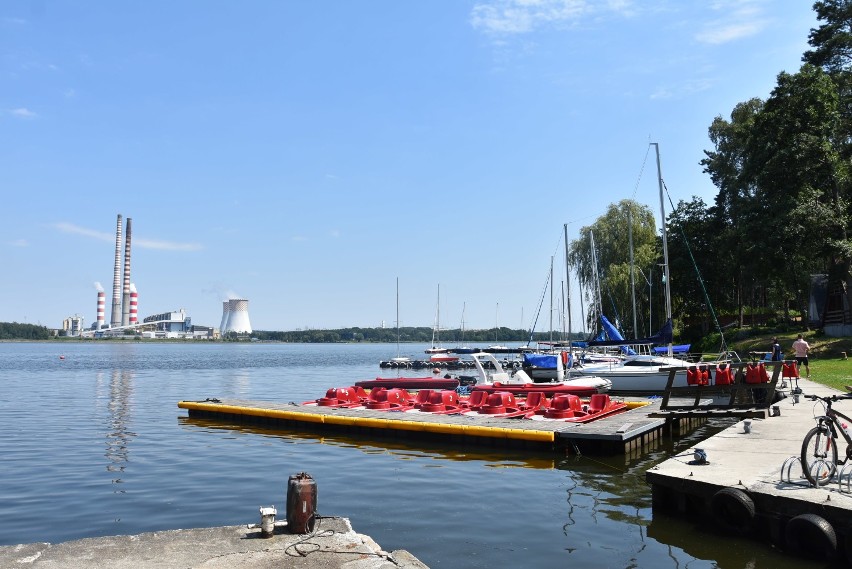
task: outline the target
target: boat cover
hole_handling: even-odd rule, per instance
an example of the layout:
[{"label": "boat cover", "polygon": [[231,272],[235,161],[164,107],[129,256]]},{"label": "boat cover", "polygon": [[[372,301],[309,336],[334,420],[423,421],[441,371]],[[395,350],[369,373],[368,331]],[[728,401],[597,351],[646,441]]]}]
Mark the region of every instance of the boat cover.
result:
[{"label": "boat cover", "polygon": [[558,364],[557,355],[536,354],[524,353],[523,356],[523,366],[552,369],[556,369]]},{"label": "boat cover", "polygon": [[[684,344],[682,345],[676,345],[672,346],[673,353],[688,353],[691,347],[691,344]],[[653,351],[658,354],[666,354],[668,349],[667,346],[653,347]]]},{"label": "boat cover", "polygon": [[[673,338],[673,327],[672,320],[668,319],[663,327],[658,331],[656,335],[644,338],[628,340],[622,339],[618,340],[598,341],[589,342],[589,346],[618,346],[646,344],[658,345],[667,344],[671,342]],[[601,318],[605,325],[612,326],[602,314]],[[620,336],[613,326],[616,334]]]}]

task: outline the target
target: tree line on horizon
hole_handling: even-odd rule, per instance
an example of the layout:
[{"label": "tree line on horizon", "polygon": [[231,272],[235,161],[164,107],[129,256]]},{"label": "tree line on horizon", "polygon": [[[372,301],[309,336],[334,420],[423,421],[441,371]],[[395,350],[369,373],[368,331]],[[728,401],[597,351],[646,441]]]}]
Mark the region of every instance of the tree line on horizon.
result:
[{"label": "tree line on horizon", "polygon": [[[811,31],[798,73],[781,72],[768,99],[751,98],[734,106],[729,118],[716,117],[707,130],[712,147],[699,162],[719,191],[709,206],[700,197],[665,204],[672,309],[676,336],[688,342],[728,325],[759,324],[805,326],[814,315],[808,315],[812,275],[826,275],[828,292],[846,296],[846,306],[852,306],[852,111],[852,1],[828,0],[813,4],[820,25]],[[598,312],[618,321],[626,337],[641,337],[657,331],[665,321],[662,242],[651,208],[628,199],[611,205],[603,216],[580,230],[580,238],[569,245],[569,265],[579,274],[588,325],[595,326]],[[633,266],[628,257],[630,232],[633,240]],[[635,295],[637,307],[634,327],[632,301]],[[592,236],[595,244],[595,256],[591,250]]]},{"label": "tree line on horizon", "polygon": [[[369,328],[353,327],[338,329],[311,329],[291,331],[266,331],[254,330],[250,336],[261,341],[271,341],[295,343],[337,343],[341,342],[396,343],[398,338],[400,343],[432,343],[434,329],[430,327],[400,327],[398,333],[396,328]],[[514,329],[500,327],[495,329],[471,330],[451,329],[441,331],[442,345],[449,348],[473,343],[478,344],[484,343],[495,344],[510,342],[535,342],[585,339],[581,333],[565,334],[561,332],[536,332],[531,334],[528,330]]]},{"label": "tree line on horizon", "polygon": [[13,322],[0,322],[0,340],[20,339],[31,340],[44,340],[50,338],[50,333],[47,327],[39,325]]}]

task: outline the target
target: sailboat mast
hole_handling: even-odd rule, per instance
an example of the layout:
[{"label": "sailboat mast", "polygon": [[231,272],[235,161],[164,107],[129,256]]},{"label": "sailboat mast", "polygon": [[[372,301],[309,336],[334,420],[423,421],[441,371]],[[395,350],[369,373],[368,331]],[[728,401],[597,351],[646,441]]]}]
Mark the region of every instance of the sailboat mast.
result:
[{"label": "sailboat mast", "polygon": [[630,279],[633,314],[633,333],[635,337],[639,337],[637,321],[636,300],[634,251],[633,243],[632,220],[632,203],[628,207],[628,218],[629,240],[630,262]]},{"label": "sailboat mast", "polygon": [[[661,172],[659,146],[658,143],[650,143],[655,146],[660,198],[663,249],[664,263],[665,292],[666,306],[666,316],[668,322],[672,318],[669,263],[666,227],[666,221],[664,203],[664,192],[663,181]],[[668,356],[673,357],[673,348],[671,339],[668,344]]]},{"label": "sailboat mast", "polygon": [[569,257],[568,244],[567,223],[563,225],[564,232],[565,248],[566,285],[566,294],[567,316],[567,329],[569,344],[572,324],[571,311],[570,280]]},{"label": "sailboat mast", "polygon": [[398,276],[396,279],[396,316],[397,338],[397,357],[400,358],[400,334],[399,311],[399,287]]},{"label": "sailboat mast", "polygon": [[436,318],[435,339],[438,347],[440,347],[440,283],[437,286],[437,301]]},{"label": "sailboat mast", "polygon": [[552,344],[553,338],[553,300],[554,292],[553,269],[553,256],[551,256],[550,275],[550,308],[549,331],[549,338]]},{"label": "sailboat mast", "polygon": [[595,302],[596,318],[599,318],[602,314],[602,304],[600,284],[597,263],[596,250],[593,231],[590,231],[590,239],[591,253],[595,286],[594,296]]}]

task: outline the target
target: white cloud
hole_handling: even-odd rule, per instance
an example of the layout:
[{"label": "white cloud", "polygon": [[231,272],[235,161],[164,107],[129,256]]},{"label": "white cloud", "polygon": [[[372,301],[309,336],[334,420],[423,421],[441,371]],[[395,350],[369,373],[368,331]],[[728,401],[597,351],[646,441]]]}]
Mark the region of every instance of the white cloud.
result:
[{"label": "white cloud", "polygon": [[711,8],[715,11],[720,13],[719,17],[708,21],[697,31],[695,38],[698,42],[714,45],[727,43],[758,34],[766,27],[768,20],[764,14],[764,2],[760,0],[724,0],[712,4]]},{"label": "white cloud", "polygon": [[291,237],[291,241],[298,242],[303,242],[308,240],[305,236],[297,235]]},{"label": "white cloud", "polygon": [[497,34],[517,34],[530,32],[540,27],[552,24],[561,24],[575,20],[593,9],[587,0],[491,0],[487,2],[478,3],[472,8],[471,21],[474,28]]},{"label": "white cloud", "polygon": [[18,118],[25,119],[29,119],[36,118],[38,115],[34,112],[24,107],[9,110],[9,114]]},{"label": "white cloud", "polygon": [[495,35],[521,34],[548,27],[556,27],[576,24],[583,18],[603,12],[609,12],[627,17],[635,15],[634,0],[607,0],[603,2],[599,0],[485,0],[474,5],[471,14],[471,23],[473,27]]},{"label": "white cloud", "polygon": [[21,238],[13,241],[9,243],[11,246],[18,247],[27,247],[29,246],[29,242],[25,239]]},{"label": "white cloud", "polygon": [[152,249],[176,251],[195,251],[203,249],[202,245],[195,243],[181,243],[164,241],[152,240],[141,238],[132,238],[132,245],[147,249]]},{"label": "white cloud", "polygon": [[673,88],[669,86],[659,87],[656,91],[651,94],[649,98],[653,100],[678,99],[708,90],[715,84],[713,80],[705,78],[699,78],[678,83],[677,87]]},{"label": "white cloud", "polygon": [[109,242],[115,240],[115,235],[113,234],[102,232],[85,228],[66,222],[62,222],[54,224],[55,228],[64,233],[68,233],[81,235],[94,238],[100,240]]},{"label": "white cloud", "polygon": [[[131,245],[146,249],[168,250],[175,251],[195,251],[203,248],[200,244],[192,243],[185,243],[151,240],[143,238],[134,237]],[[104,241],[111,242],[115,242],[115,234],[103,232],[82,227],[66,222],[55,223],[53,226],[61,232],[81,235]]]}]

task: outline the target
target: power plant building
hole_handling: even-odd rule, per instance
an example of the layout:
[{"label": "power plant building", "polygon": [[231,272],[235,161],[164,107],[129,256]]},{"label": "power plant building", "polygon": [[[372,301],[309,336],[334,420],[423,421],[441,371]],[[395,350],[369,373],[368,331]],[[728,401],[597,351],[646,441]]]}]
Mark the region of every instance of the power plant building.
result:
[{"label": "power plant building", "polygon": [[[137,288],[131,280],[132,218],[126,218],[126,229],[123,228],[123,217],[118,213],[116,223],[112,302],[110,320],[106,320],[105,293],[100,284],[96,282],[97,294],[97,313],[90,330],[85,331],[85,335],[97,337],[117,337],[140,334],[144,337],[157,338],[178,338],[211,339],[215,337],[215,328],[202,326],[193,326],[184,309],[148,316],[140,321]],[[223,334],[230,332],[247,335],[252,332],[248,314],[248,299],[234,299],[223,302],[223,315],[219,330]],[[75,316],[64,319],[62,330],[65,335],[84,335],[82,317]],[[122,260],[122,237],[124,237],[124,254]]]}]

